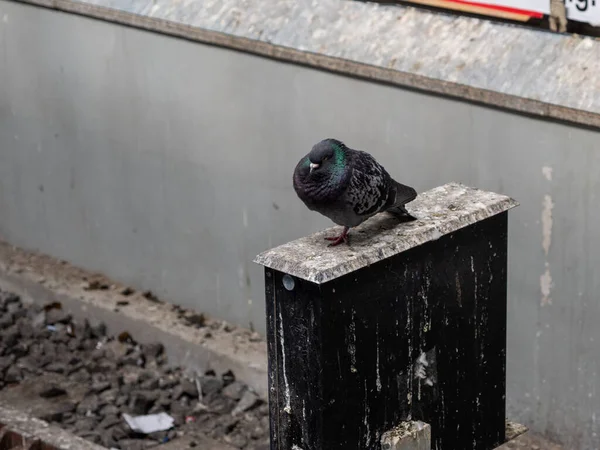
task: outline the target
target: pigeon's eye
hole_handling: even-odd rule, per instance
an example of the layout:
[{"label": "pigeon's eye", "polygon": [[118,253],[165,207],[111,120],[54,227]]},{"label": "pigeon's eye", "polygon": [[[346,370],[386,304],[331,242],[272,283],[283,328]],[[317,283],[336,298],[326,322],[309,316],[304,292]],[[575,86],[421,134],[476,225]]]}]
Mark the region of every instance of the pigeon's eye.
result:
[{"label": "pigeon's eye", "polygon": [[323,161],[327,161],[329,158],[330,157],[326,156],[323,158]]}]

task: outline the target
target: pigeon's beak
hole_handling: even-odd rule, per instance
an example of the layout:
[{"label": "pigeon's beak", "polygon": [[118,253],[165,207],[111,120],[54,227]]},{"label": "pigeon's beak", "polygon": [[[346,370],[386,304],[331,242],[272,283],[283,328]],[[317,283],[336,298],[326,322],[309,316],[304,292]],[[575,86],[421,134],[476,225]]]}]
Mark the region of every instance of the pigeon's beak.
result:
[{"label": "pigeon's beak", "polygon": [[318,168],[320,165],[316,163],[310,163],[310,172],[308,173],[312,173],[313,170]]}]

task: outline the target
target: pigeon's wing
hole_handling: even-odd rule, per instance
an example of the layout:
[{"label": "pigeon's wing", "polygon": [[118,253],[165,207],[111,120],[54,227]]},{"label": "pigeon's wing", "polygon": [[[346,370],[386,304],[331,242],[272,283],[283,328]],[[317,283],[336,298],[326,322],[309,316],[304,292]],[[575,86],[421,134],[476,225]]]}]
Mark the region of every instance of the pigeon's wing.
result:
[{"label": "pigeon's wing", "polygon": [[351,204],[355,213],[360,216],[369,216],[378,212],[386,205],[392,180],[390,176],[385,170],[370,154],[360,151],[354,151],[352,159],[352,176],[346,194],[348,200]]}]

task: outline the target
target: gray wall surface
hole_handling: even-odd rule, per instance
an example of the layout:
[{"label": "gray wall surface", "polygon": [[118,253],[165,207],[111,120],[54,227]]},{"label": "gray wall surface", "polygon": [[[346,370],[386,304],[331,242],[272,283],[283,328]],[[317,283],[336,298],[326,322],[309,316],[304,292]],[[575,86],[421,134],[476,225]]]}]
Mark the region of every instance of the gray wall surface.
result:
[{"label": "gray wall surface", "polygon": [[331,225],[326,219],[308,211],[292,192],[291,175],[295,164],[320,138],[339,137],[352,147],[368,150],[399,180],[424,191],[452,180],[510,195],[522,203],[510,216],[510,262],[508,360],[508,407],[510,416],[578,450],[600,449],[600,275],[600,207],[600,133],[336,75],[110,24],[0,0],[0,237],[25,248],[38,250],[138,287],[151,289],[164,298],[246,326],[264,330],[263,271],[250,261],[260,251]]}]

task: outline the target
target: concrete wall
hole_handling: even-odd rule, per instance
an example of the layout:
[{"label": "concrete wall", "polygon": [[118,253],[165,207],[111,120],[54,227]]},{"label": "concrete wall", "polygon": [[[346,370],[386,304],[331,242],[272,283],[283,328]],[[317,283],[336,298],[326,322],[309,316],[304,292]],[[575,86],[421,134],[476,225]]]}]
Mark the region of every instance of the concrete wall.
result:
[{"label": "concrete wall", "polygon": [[290,181],[295,162],[319,139],[335,135],[352,147],[370,150],[398,179],[423,190],[454,180],[515,196],[523,205],[510,213],[510,265],[508,403],[511,416],[579,450],[600,449],[600,301],[600,234],[597,230],[600,219],[600,133],[344,77],[127,28],[0,0],[0,236],[19,246],[39,250],[136,286],[148,288],[171,300],[241,324],[264,329],[262,270],[250,262],[257,252],[328,226],[329,222],[306,209],[295,196]]}]

